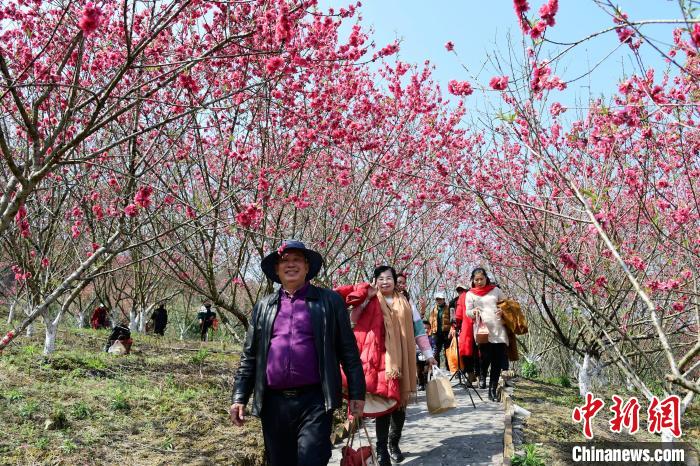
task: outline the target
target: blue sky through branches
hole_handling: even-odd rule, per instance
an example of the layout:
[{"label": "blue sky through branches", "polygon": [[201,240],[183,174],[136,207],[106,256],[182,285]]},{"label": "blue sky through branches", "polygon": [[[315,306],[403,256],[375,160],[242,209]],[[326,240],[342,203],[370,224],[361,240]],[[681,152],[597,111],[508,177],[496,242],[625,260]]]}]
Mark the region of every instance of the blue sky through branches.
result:
[{"label": "blue sky through branches", "polygon": [[[401,48],[398,58],[405,62],[422,64],[427,58],[435,65],[434,76],[445,93],[450,79],[465,80],[486,86],[490,78],[499,73],[489,59],[497,55],[507,56],[511,50],[517,60],[522,60],[522,38],[511,0],[494,0],[487,2],[468,0],[457,1],[391,0],[366,0],[360,9],[365,27],[374,27],[373,37],[378,48],[399,39]],[[638,71],[639,67],[626,44],[621,46],[615,32],[611,31],[570,50],[557,65],[556,74],[566,81],[585,75],[587,70],[596,67],[593,72],[569,84],[569,89],[561,95],[562,102],[572,105],[575,99],[587,100],[602,94],[609,95],[615,92],[621,76]],[[561,43],[575,42],[598,31],[613,26],[612,18],[592,0],[560,0],[556,26],[547,31],[547,39]],[[677,0],[624,0],[617,3],[631,20],[681,19]],[[672,25],[648,25],[641,30],[658,41],[657,46],[666,52],[672,40]],[[645,64],[660,71],[668,68],[663,59],[649,44],[643,44],[640,53]],[[319,5],[322,9],[346,7],[350,2],[322,0]],[[545,0],[530,0],[531,14],[534,15]],[[448,40],[454,42],[458,56],[446,51],[444,45]],[[545,52],[551,54],[561,50],[562,46],[546,46]]]}]

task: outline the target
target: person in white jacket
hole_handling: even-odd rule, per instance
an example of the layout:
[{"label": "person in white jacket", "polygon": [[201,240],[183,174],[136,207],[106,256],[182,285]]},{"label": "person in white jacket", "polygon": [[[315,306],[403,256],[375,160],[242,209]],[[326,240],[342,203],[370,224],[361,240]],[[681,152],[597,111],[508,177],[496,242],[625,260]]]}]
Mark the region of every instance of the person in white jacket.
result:
[{"label": "person in white jacket", "polygon": [[488,343],[479,344],[480,364],[480,388],[486,388],[486,377],[490,366],[491,368],[489,383],[489,399],[496,401],[496,390],[501,371],[508,369],[507,347],[509,343],[507,332],[502,319],[502,312],[496,305],[508,298],[500,288],[492,284],[485,268],[475,268],[471,274],[471,288],[467,293],[465,301],[467,315],[474,320],[474,330],[476,334],[480,319],[489,330]]}]

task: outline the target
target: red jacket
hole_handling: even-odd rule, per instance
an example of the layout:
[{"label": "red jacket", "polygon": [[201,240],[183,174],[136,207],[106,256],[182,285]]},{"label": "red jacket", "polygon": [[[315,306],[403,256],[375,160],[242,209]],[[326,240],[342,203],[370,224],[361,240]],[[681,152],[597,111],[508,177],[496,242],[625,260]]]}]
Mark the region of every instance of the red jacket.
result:
[{"label": "red jacket", "polygon": [[[378,299],[373,297],[362,312],[353,330],[357,343],[365,377],[367,393],[374,394],[397,401],[396,406],[400,403],[400,384],[397,378],[387,380],[385,376],[385,334],[382,310]],[[346,305],[358,306],[366,300],[369,284],[364,282],[359,284],[343,286],[335,289],[345,300]],[[376,417],[387,413],[366,413],[365,416]],[[346,375],[342,373],[343,386],[347,387]]]},{"label": "red jacket", "polygon": [[459,338],[459,352],[461,356],[473,356],[474,337],[473,328],[473,319],[466,315],[466,296],[467,292],[463,292],[458,299],[455,311],[455,317],[458,326],[460,326],[461,330]]},{"label": "red jacket", "polygon": [[93,329],[106,328],[109,326],[109,321],[106,308],[100,306],[95,309],[91,317],[91,326]]}]

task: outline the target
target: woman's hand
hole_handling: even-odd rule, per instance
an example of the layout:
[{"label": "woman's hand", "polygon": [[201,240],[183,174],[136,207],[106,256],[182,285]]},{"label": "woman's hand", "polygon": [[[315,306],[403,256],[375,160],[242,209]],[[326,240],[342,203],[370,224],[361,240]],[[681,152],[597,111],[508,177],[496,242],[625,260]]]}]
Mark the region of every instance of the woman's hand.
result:
[{"label": "woman's hand", "polygon": [[378,291],[377,287],[376,286],[376,281],[372,283],[371,283],[367,291],[367,299],[370,299],[376,296]]},{"label": "woman's hand", "polygon": [[449,336],[450,339],[455,337],[456,333],[456,331],[454,327],[453,327],[450,329]]},{"label": "woman's hand", "polygon": [[478,308],[474,308],[473,310],[474,318],[478,318],[480,313],[480,309]]},{"label": "woman's hand", "polygon": [[437,360],[433,357],[427,359],[427,365],[426,365],[428,369],[432,369],[432,367],[436,366],[437,368],[438,364]]}]

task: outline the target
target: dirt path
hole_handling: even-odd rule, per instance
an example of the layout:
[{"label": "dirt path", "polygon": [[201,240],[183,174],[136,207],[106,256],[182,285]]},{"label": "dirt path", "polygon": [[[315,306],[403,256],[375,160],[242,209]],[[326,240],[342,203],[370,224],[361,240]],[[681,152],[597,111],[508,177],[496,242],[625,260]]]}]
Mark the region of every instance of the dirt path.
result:
[{"label": "dirt path", "polygon": [[[409,405],[406,422],[400,446],[406,458],[400,465],[453,466],[500,465],[502,461],[504,414],[502,404],[488,401],[486,390],[478,390],[484,401],[480,401],[472,391],[476,406],[474,410],[465,389],[458,387],[453,387],[458,403],[458,408],[439,415],[428,415],[424,392],[419,392],[418,403]],[[342,445],[338,445],[334,450],[330,465],[340,465],[340,449]],[[374,422],[368,424],[369,434],[374,437]]]}]

